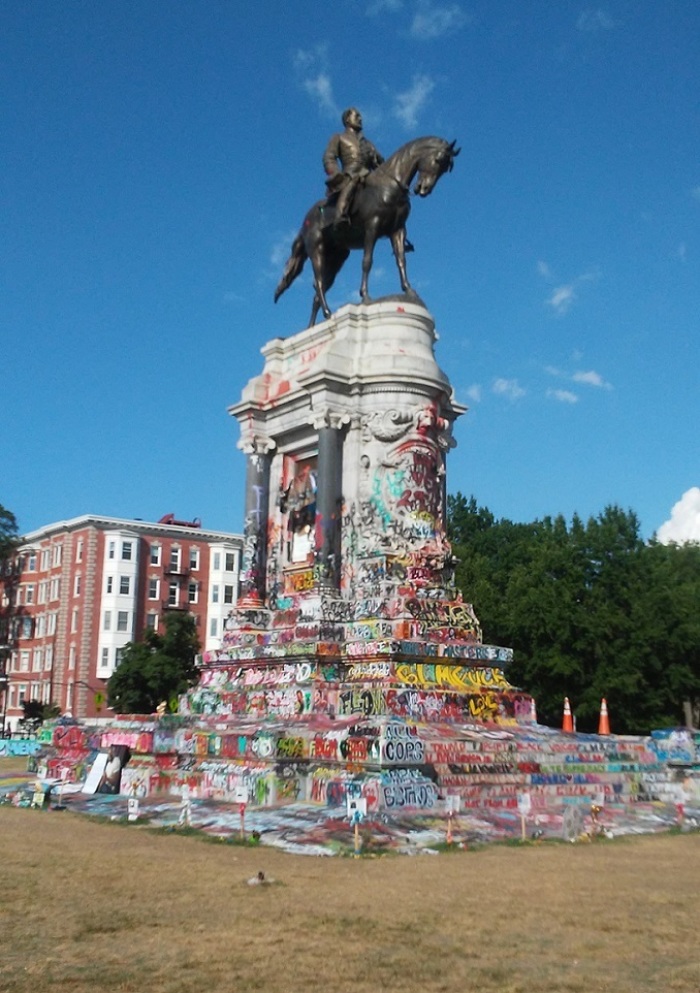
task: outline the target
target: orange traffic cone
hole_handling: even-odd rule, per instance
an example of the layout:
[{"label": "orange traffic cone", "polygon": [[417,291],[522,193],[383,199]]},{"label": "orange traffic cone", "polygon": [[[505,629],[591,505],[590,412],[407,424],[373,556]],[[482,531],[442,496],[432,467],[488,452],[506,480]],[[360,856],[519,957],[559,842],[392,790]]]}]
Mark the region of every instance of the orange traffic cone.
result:
[{"label": "orange traffic cone", "polygon": [[569,698],[565,696],[563,718],[562,726],[562,730],[566,732],[573,732],[574,728],[572,715]]},{"label": "orange traffic cone", "polygon": [[599,735],[608,735],[611,733],[606,699],[604,697],[601,702],[598,732]]}]

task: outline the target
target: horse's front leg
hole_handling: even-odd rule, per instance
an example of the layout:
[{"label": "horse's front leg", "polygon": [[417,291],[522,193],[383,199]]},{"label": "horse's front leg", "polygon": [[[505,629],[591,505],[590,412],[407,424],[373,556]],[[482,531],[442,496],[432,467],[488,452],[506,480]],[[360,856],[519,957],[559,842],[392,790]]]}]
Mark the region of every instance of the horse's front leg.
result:
[{"label": "horse's front leg", "polygon": [[402,290],[406,292],[410,291],[411,287],[407,276],[405,255],[406,239],[406,230],[404,226],[392,233],[391,238],[392,247],[399,273]]},{"label": "horse's front leg", "polygon": [[371,229],[366,229],[362,265],[362,278],[360,290],[360,295],[363,302],[368,300],[368,277],[372,267],[373,259],[373,254],[377,238],[376,232]]},{"label": "horse's front leg", "polygon": [[318,314],[318,313],[321,308],[321,302],[317,293],[315,291],[312,306],[311,315],[308,327],[313,327],[315,324]]}]

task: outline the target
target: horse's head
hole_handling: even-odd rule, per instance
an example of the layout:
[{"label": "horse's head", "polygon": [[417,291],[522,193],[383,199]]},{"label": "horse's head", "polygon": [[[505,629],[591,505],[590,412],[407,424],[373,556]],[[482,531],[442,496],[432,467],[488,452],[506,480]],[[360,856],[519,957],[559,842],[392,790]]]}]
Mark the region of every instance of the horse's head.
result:
[{"label": "horse's head", "polygon": [[414,193],[422,197],[426,196],[431,193],[438,179],[447,171],[451,171],[453,167],[453,161],[462,149],[455,148],[456,140],[449,143],[445,139],[431,139],[425,151],[420,157],[418,163],[418,178],[414,188]]}]

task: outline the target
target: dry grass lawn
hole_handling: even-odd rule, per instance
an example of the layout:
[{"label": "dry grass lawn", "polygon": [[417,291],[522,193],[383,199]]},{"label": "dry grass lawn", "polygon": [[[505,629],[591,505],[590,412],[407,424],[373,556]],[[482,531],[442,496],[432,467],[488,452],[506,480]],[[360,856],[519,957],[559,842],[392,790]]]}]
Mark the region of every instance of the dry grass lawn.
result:
[{"label": "dry grass lawn", "polygon": [[[164,993],[264,991],[284,993],[376,993],[380,991],[463,993],[566,993],[672,991],[699,993],[700,971],[697,937],[700,882],[700,834],[649,836],[594,844],[502,846],[435,856],[346,859],[291,856],[276,850],[207,843],[197,838],[157,833],[140,826],[99,823],[71,813],[0,807],[3,854],[0,977],[1,993],[42,993],[64,989],[77,993]],[[251,888],[246,881],[262,868],[275,884]]]}]

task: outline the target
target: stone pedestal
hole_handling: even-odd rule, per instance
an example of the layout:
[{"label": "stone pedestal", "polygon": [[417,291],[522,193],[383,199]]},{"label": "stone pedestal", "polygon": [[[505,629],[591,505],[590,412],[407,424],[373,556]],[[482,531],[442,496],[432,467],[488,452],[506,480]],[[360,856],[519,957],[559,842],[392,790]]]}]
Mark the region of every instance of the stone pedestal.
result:
[{"label": "stone pedestal", "polygon": [[[240,445],[249,455],[246,506],[243,594],[255,589],[273,610],[279,597],[312,589],[338,592],[348,602],[396,576],[418,586],[449,585],[450,557],[444,531],[446,456],[453,444],[451,427],[465,408],[455,402],[449,381],[433,356],[436,337],[432,317],[421,304],[387,301],[343,308],[331,320],[287,339],[275,339],[263,348],[265,363],[262,374],[249,382],[239,403],[229,409],[242,428]],[[270,459],[265,483],[258,462]],[[259,528],[263,518],[267,524],[266,537]],[[264,584],[258,571],[266,561]]]}]

